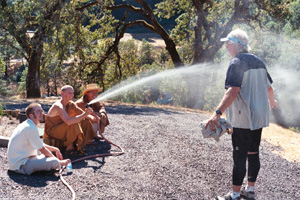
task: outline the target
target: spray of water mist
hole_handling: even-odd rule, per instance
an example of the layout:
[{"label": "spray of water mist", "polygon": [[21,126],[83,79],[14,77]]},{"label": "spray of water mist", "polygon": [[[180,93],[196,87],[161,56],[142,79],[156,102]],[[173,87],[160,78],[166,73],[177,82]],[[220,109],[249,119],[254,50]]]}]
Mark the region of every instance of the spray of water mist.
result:
[{"label": "spray of water mist", "polygon": [[[200,75],[208,77],[208,76],[213,74],[217,72],[219,70],[224,68],[223,66],[210,64],[199,64],[187,67],[182,67],[163,71],[159,73],[153,75],[140,78],[139,79],[140,75],[133,77],[130,78],[113,87],[107,91],[101,94],[96,98],[88,104],[92,104],[99,101],[106,100],[113,98],[122,94],[128,91],[134,91],[136,88],[145,84],[150,84],[154,85],[155,83],[163,78],[171,78],[177,75],[188,76],[190,80],[191,79],[195,80],[199,79]],[[199,84],[197,83],[195,82],[195,84]]]},{"label": "spray of water mist", "polygon": [[275,93],[276,98],[278,101],[280,112],[280,119],[278,119],[280,124],[286,127],[300,127],[300,109],[299,105],[300,99],[300,89],[299,72],[295,70],[291,69],[285,69],[280,66],[273,66],[269,71],[271,75],[274,82],[273,85]]},{"label": "spray of water mist", "polygon": [[[222,64],[199,64],[187,67],[184,67],[167,70],[161,72],[153,75],[142,77],[142,75],[138,75],[130,78],[113,87],[107,91],[101,94],[95,99],[88,104],[92,104],[99,101],[111,99],[129,91],[133,91],[145,84],[154,85],[162,79],[176,77],[178,74],[188,79],[196,84],[191,86],[197,88],[201,87],[205,88],[209,86],[219,91],[217,95],[211,95],[216,97],[217,96],[221,98],[224,92],[223,87],[227,66],[228,68],[229,61],[227,61]],[[274,82],[273,83],[276,99],[278,100],[280,112],[280,125],[288,127],[300,127],[300,106],[298,106],[300,101],[300,89],[299,72],[295,70],[282,68],[282,66],[270,66],[268,70]],[[222,84],[217,84],[217,80]],[[204,101],[199,96],[199,100]],[[278,119],[278,116],[274,117]],[[212,79],[214,80],[207,80]]]}]

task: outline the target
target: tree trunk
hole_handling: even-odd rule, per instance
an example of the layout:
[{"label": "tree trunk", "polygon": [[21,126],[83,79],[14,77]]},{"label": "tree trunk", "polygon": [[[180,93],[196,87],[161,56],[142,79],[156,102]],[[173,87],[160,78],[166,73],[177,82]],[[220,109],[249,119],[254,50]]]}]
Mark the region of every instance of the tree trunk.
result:
[{"label": "tree trunk", "polygon": [[135,0],[140,4],[141,4],[146,12],[147,13],[143,13],[144,17],[145,17],[150,21],[154,28],[156,33],[161,36],[164,41],[166,45],[166,49],[169,53],[173,62],[175,67],[178,67],[183,66],[183,62],[181,60],[176,48],[176,46],[173,40],[172,40],[167,32],[161,25],[156,18],[151,8],[148,3],[144,0]]},{"label": "tree trunk", "polygon": [[40,61],[42,54],[43,48],[43,44],[41,43],[32,51],[28,62],[28,71],[26,79],[26,93],[27,98],[39,98],[41,97],[40,88]]},{"label": "tree trunk", "polygon": [[166,39],[164,39],[166,45],[166,49],[169,53],[173,62],[175,67],[182,67],[184,65],[177,51],[176,46],[174,42],[174,41],[169,38],[169,36],[168,34]]}]

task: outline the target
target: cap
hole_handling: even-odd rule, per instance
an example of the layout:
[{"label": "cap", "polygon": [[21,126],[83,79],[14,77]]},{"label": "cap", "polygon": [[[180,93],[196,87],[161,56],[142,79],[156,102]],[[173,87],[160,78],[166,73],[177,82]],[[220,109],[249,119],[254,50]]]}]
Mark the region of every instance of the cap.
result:
[{"label": "cap", "polygon": [[230,40],[231,41],[238,44],[247,45],[247,43],[243,42],[239,39],[233,36],[228,36],[225,38],[221,38],[220,41],[225,42]]}]

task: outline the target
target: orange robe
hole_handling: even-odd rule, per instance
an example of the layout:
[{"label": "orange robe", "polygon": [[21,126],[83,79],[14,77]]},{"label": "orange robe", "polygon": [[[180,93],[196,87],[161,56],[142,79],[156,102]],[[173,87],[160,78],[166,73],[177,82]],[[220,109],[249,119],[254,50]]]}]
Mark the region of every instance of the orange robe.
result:
[{"label": "orange robe", "polygon": [[[47,116],[46,118],[45,125],[45,130],[43,138],[43,140],[47,145],[47,141],[48,141],[53,138],[63,143],[63,147],[65,147],[69,145],[74,143],[77,144],[77,150],[81,151],[88,142],[95,137],[96,137],[96,134],[90,121],[91,120],[85,119],[81,120],[79,123],[73,124],[69,126],[62,120],[60,116],[56,116],[52,117]],[[75,102],[70,102],[66,107],[66,111],[69,116],[69,117],[73,117],[82,113],[82,111],[73,103]]]}]

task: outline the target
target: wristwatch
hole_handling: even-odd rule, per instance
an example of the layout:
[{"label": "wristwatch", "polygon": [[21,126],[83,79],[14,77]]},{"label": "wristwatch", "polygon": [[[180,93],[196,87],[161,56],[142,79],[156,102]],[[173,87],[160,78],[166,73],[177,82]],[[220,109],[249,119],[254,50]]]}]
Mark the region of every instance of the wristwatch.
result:
[{"label": "wristwatch", "polygon": [[222,112],[220,110],[216,110],[216,114],[222,115]]}]

